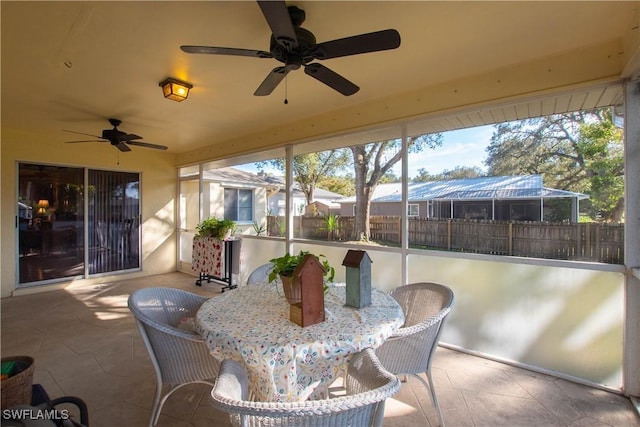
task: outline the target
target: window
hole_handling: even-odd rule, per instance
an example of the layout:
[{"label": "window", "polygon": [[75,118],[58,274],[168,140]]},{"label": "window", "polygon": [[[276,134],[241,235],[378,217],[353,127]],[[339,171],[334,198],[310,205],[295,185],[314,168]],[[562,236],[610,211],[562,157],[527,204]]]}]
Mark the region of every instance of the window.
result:
[{"label": "window", "polygon": [[408,206],[408,210],[407,212],[408,216],[419,216],[419,205],[417,204],[409,204]]},{"label": "window", "polygon": [[224,188],[224,218],[240,222],[253,222],[253,190],[229,188]]}]

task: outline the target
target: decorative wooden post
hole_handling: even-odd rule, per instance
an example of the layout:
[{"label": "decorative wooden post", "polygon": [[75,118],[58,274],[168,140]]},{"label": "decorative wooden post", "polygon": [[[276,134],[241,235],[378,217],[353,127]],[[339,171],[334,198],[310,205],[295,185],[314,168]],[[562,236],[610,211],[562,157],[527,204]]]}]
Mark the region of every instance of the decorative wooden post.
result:
[{"label": "decorative wooden post", "polygon": [[356,250],[348,250],[344,259],[342,265],[346,266],[346,305],[358,308],[362,308],[371,304],[371,260],[366,251]]},{"label": "decorative wooden post", "polygon": [[311,254],[307,254],[299,264],[294,272],[293,279],[299,281],[301,289],[301,302],[299,303],[290,305],[290,320],[295,323],[303,327],[319,323],[325,320],[324,303],[324,284],[323,279],[325,270],[317,257]]}]

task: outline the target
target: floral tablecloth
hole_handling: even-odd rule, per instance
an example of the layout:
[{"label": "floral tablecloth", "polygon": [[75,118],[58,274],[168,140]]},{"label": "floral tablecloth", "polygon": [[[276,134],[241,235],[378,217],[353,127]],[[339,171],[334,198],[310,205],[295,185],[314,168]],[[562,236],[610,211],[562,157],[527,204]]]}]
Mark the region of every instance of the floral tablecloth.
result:
[{"label": "floral tablecloth", "polygon": [[368,347],[377,348],[403,324],[404,318],[401,308],[391,296],[376,289],[372,289],[372,305],[361,309],[345,306],[345,286],[331,286],[325,297],[325,322],[303,328],[289,321],[289,306],[281,290],[277,291],[276,285],[264,283],[248,285],[210,299],[204,303],[198,312],[195,321],[196,328],[211,349],[212,355],[220,360],[231,359],[244,363],[248,373],[252,391],[260,401],[300,401],[315,397],[314,392],[322,390],[322,385],[329,385],[337,378],[341,366],[347,363],[351,355]]},{"label": "floral tablecloth", "polygon": [[194,237],[192,251],[192,270],[198,273],[202,273],[218,277],[225,277],[224,273],[224,241],[211,237]]}]

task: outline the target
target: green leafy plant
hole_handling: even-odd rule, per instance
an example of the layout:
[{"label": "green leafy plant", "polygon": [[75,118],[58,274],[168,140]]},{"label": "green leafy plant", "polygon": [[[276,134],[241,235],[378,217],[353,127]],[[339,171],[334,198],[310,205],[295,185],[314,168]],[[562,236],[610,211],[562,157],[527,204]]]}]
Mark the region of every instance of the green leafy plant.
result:
[{"label": "green leafy plant", "polygon": [[339,220],[340,216],[332,213],[325,217],[324,218],[324,225],[321,229],[321,231],[326,231],[328,240],[334,240],[336,234],[339,230]]},{"label": "green leafy plant", "polygon": [[257,236],[260,236],[265,233],[266,229],[266,227],[262,224],[260,224],[254,221],[252,225],[255,233],[256,233]]},{"label": "green leafy plant", "polygon": [[231,232],[235,229],[236,225],[235,221],[226,219],[219,219],[212,217],[204,220],[196,226],[197,237],[213,237],[217,238],[221,240],[225,238],[229,232]]},{"label": "green leafy plant", "polygon": [[[279,276],[291,277],[297,267],[302,261],[306,255],[311,252],[305,251],[300,251],[299,255],[291,255],[288,253],[281,257],[271,259],[270,261],[274,266],[268,277],[269,282],[273,282]],[[321,263],[325,271],[324,275],[325,277],[325,281],[332,282],[335,276],[335,270],[329,263],[324,255],[321,254],[316,256]]]}]

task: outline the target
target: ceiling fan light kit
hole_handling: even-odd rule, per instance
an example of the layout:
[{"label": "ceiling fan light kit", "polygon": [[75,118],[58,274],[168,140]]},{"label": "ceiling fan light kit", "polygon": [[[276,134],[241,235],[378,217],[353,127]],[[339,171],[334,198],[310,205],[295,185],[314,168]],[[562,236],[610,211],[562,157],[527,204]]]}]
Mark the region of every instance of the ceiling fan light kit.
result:
[{"label": "ceiling fan light kit", "polygon": [[396,29],[383,30],[320,43],[316,43],[316,37],[308,30],[299,26],[305,21],[305,12],[294,5],[287,7],[285,1],[259,0],[257,2],[272,32],[269,51],[222,47],[186,45],[180,47],[183,52],[191,54],[205,54],[228,55],[275,59],[284,65],[273,68],[254,93],[255,96],[265,96],[270,94],[286,76],[291,71],[304,67],[306,74],[346,96],[354,95],[360,88],[344,77],[321,64],[314,61],[393,49],[400,46],[400,35]]},{"label": "ceiling fan light kit", "polygon": [[190,90],[193,86],[186,82],[182,81],[169,77],[159,83],[159,86],[162,87],[164,97],[178,102],[181,102],[187,99]]}]

